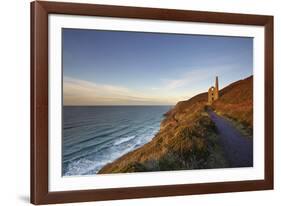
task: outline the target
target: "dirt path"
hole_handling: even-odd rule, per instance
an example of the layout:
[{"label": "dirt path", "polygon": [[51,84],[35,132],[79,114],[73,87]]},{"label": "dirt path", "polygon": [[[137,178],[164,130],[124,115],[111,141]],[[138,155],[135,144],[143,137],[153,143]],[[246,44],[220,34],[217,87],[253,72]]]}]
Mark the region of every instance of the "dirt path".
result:
[{"label": "dirt path", "polygon": [[215,123],[218,130],[223,148],[226,155],[227,160],[229,161],[230,167],[252,167],[253,165],[253,140],[249,138],[245,137],[227,120],[222,117],[218,116],[215,112],[211,111],[208,111],[210,117],[214,123]]}]

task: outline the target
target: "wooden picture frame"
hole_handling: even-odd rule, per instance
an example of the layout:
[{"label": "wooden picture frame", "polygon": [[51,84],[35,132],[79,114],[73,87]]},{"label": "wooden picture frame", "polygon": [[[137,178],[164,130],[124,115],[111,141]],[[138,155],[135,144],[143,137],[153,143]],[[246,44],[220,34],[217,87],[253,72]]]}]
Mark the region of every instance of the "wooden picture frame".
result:
[{"label": "wooden picture frame", "polygon": [[[31,3],[31,177],[31,203],[36,204],[45,204],[108,200],[135,198],[156,197],[198,194],[212,193],[231,192],[273,189],[273,84],[273,17],[271,16],[240,14],[193,11],[163,9],[97,5],[87,4],[67,3],[36,1]],[[265,91],[265,132],[264,136],[265,140],[264,155],[264,180],[253,180],[226,182],[156,186],[125,188],[82,190],[68,191],[50,192],[48,188],[48,158],[49,154],[48,145],[48,72],[48,14],[60,14],[90,16],[111,17],[158,20],[182,21],[242,25],[250,25],[263,26],[265,30],[265,48],[264,52],[265,64],[264,63],[265,73],[264,85]]]}]

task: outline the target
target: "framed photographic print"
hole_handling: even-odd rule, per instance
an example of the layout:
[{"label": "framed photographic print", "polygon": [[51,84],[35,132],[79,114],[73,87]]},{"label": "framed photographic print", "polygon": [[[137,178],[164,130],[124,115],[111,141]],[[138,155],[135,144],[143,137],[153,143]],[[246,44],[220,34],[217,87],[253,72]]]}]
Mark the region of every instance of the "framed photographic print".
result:
[{"label": "framed photographic print", "polygon": [[31,3],[31,202],[35,204],[44,204],[182,195],[273,189],[273,17],[269,16],[162,9],[35,1]]}]

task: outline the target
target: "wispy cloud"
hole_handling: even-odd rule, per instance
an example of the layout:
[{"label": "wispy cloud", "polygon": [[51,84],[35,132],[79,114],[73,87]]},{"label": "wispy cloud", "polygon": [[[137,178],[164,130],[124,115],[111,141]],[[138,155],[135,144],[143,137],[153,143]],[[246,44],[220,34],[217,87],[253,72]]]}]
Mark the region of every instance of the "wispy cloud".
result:
[{"label": "wispy cloud", "polygon": [[116,85],[103,84],[99,84],[92,82],[77,79],[68,77],[64,77],[63,89],[64,103],[66,105],[131,105],[129,104],[138,105],[153,105],[172,104],[176,103],[177,99],[166,96],[148,94],[145,92],[136,91],[128,88]]},{"label": "wispy cloud", "polygon": [[104,84],[77,79],[69,77],[64,77],[63,89],[64,103],[66,105],[162,105],[175,104],[179,101],[185,100],[201,92],[207,91],[208,88],[213,82],[215,75],[219,75],[222,71],[225,72],[232,66],[223,66],[223,67],[192,69],[188,69],[187,72],[177,78],[168,78],[162,79],[162,83],[155,85],[155,87],[149,87],[142,90],[139,90],[118,85]]},{"label": "wispy cloud", "polygon": [[105,84],[99,84],[92,82],[87,81],[73,78],[69,77],[64,77],[64,94],[67,95],[75,95],[73,94],[79,95],[92,93],[92,95],[107,95],[105,94],[114,95],[122,95],[130,93],[130,90],[125,87],[109,85]]},{"label": "wispy cloud", "polygon": [[188,87],[192,90],[194,87],[194,85],[202,85],[202,82],[207,81],[211,80],[209,79],[214,79],[216,75],[220,75],[221,71],[226,72],[231,69],[231,65],[224,65],[226,66],[214,67],[216,68],[209,67],[203,68],[185,69],[189,72],[187,72],[177,78],[172,79],[166,78],[168,79],[162,79],[163,83],[163,87],[160,87],[157,89],[163,89],[164,86],[164,88],[170,90],[174,90],[179,88]]}]

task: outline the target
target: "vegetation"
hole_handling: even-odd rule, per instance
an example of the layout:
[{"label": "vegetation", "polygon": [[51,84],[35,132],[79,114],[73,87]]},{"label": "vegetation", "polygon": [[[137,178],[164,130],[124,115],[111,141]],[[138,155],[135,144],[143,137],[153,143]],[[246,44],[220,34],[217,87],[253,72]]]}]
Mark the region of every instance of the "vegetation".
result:
[{"label": "vegetation", "polygon": [[251,137],[253,129],[253,75],[243,80],[238,81],[226,87],[220,91],[220,99],[213,104],[213,108],[217,114],[221,115],[230,120],[231,120],[236,127],[238,129],[244,134]]},{"label": "vegetation", "polygon": [[[219,137],[214,124],[209,117],[206,111],[207,97],[207,93],[202,93],[186,101],[179,102],[174,108],[165,114],[165,118],[161,123],[160,130],[152,140],[152,141],[137,149],[123,156],[102,168],[98,173],[115,173],[136,172],[193,169],[222,168],[229,166],[224,157],[223,152],[219,143]],[[232,120],[237,126],[241,125],[251,131],[253,126],[252,107],[252,77],[233,83],[220,91],[220,99],[215,102],[212,106],[215,111],[221,115]]]}]

